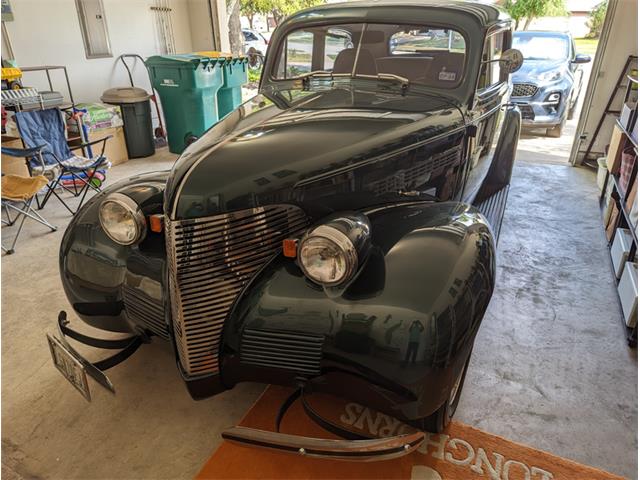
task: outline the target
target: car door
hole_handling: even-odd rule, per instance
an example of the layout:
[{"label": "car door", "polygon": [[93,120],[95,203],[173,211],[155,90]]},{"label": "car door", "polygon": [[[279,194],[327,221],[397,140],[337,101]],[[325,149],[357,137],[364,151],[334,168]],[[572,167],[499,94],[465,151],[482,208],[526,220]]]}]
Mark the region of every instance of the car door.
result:
[{"label": "car door", "polygon": [[574,104],[578,96],[581,89],[583,78],[584,72],[579,64],[574,62],[577,52],[574,40],[572,37],[570,40],[570,56],[568,64],[568,68],[571,73],[572,71],[573,82],[573,86],[571,94],[571,101],[570,106]]},{"label": "car door", "polygon": [[482,59],[482,63],[479,70],[477,85],[472,107],[470,111],[470,120],[475,133],[469,136],[468,152],[469,156],[464,194],[464,200],[471,203],[486,176],[492,161],[504,118],[504,111],[502,107],[508,102],[510,90],[508,80],[508,75],[501,69],[499,60],[503,51],[509,48],[511,44],[511,31],[507,28],[502,28],[487,35],[484,44]]}]

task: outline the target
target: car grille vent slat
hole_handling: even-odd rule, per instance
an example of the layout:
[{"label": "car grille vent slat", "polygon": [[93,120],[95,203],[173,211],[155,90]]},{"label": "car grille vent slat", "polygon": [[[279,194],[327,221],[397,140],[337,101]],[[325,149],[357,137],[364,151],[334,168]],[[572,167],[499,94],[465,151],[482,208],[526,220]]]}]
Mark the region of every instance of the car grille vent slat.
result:
[{"label": "car grille vent slat", "polygon": [[265,263],[281,248],[282,239],[298,235],[308,226],[308,220],[301,208],[291,205],[273,205],[202,218],[177,221],[167,221],[166,238],[169,257],[169,275],[173,328],[180,362],[185,373],[189,376],[215,374],[219,371],[218,355],[224,322],[235,300],[245,286]]},{"label": "car grille vent slat", "polygon": [[319,375],[324,336],[315,334],[273,331],[253,329],[245,329],[243,333],[240,354],[241,363],[264,367],[284,369],[307,375]]},{"label": "car grille vent slat", "polygon": [[513,86],[512,97],[529,97],[534,95],[538,92],[538,87],[534,84],[526,83],[514,83]]},{"label": "car grille vent slat", "polygon": [[155,334],[167,340],[169,339],[169,333],[165,324],[164,313],[164,308],[162,303],[134,287],[125,284],[123,287],[123,298],[126,311],[128,316],[137,323],[142,325]]}]

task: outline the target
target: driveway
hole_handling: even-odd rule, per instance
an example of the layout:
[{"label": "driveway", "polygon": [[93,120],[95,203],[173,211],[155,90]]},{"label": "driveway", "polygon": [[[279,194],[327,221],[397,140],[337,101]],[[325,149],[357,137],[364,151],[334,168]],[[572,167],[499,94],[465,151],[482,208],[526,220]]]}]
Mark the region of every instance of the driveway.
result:
[{"label": "driveway", "polygon": [[592,68],[592,63],[589,63],[584,66],[585,74],[585,80],[582,86],[575,115],[573,120],[568,120],[563,131],[563,135],[559,138],[546,137],[544,129],[528,129],[521,132],[520,140],[518,146],[518,161],[522,161],[534,163],[555,164],[559,164],[564,165],[568,164],[569,158],[573,143],[587,87],[588,80],[590,76]]}]

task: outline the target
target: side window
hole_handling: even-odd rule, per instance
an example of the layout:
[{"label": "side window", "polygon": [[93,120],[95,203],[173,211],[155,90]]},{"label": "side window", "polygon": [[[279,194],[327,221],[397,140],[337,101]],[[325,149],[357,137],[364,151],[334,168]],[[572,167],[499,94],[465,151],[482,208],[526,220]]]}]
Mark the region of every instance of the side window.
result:
[{"label": "side window", "polygon": [[329,29],[325,35],[324,62],[324,70],[332,70],[336,59],[339,53],[344,50],[349,48],[353,48],[353,43],[349,34],[339,30]]},{"label": "side window", "polygon": [[482,59],[483,63],[480,70],[480,74],[478,84],[478,89],[487,88],[507,79],[501,73],[500,64],[499,60],[504,50],[507,50],[507,36],[508,32],[498,32],[486,38],[483,50]]},{"label": "side window", "polygon": [[284,78],[290,78],[312,71],[312,59],[314,36],[312,32],[301,30],[291,33],[287,38],[285,45],[283,61],[284,63]]}]

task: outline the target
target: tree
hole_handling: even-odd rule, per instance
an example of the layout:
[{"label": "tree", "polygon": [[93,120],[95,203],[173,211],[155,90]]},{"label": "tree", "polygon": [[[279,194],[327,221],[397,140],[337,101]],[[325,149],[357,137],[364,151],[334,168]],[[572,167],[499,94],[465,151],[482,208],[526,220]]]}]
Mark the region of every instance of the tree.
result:
[{"label": "tree", "polygon": [[524,24],[523,29],[526,30],[534,18],[546,16],[562,16],[567,14],[565,0],[501,0],[501,4],[516,22],[516,29],[519,28],[520,22],[524,20]]},{"label": "tree", "polygon": [[605,0],[598,4],[592,9],[590,13],[588,22],[588,26],[590,30],[587,37],[592,38],[599,38],[601,34],[607,10],[608,2],[609,1]]},{"label": "tree", "polygon": [[249,21],[251,28],[253,28],[253,19],[256,14],[271,14],[277,26],[285,17],[305,8],[311,7],[320,4],[325,3],[325,0],[240,0],[241,13],[246,16]]},{"label": "tree", "polygon": [[270,2],[267,0],[239,0],[240,6],[240,13],[248,19],[250,28],[252,29],[254,28],[253,24],[255,16],[261,14],[267,14],[270,12],[271,8]]}]

